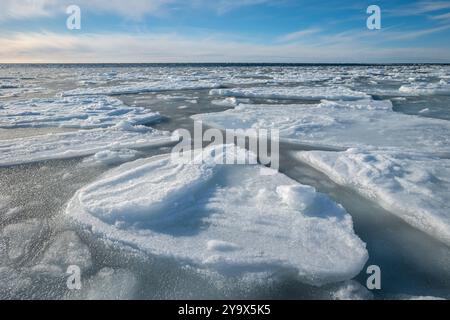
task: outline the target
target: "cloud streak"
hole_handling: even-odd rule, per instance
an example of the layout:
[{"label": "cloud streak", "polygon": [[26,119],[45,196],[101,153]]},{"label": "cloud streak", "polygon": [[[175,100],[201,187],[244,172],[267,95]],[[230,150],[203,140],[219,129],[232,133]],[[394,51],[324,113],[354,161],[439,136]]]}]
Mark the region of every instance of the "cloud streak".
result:
[{"label": "cloud streak", "polygon": [[87,34],[75,36],[50,33],[16,33],[11,35],[0,38],[0,62],[9,63],[31,62],[42,63],[71,63],[122,62],[126,63],[163,62],[315,62],[450,62],[450,54],[448,49],[407,48],[378,48],[374,46],[359,44],[335,44],[323,47],[294,44],[270,45],[254,44],[230,41],[224,41],[218,38],[191,38],[172,35],[160,35],[144,34],[140,35],[116,34]]}]

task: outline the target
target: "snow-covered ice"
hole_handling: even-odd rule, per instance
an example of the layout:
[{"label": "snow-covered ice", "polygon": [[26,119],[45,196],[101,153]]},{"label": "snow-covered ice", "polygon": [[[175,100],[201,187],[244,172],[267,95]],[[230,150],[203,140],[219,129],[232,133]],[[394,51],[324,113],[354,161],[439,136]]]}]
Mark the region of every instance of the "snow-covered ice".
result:
[{"label": "snow-covered ice", "polygon": [[195,120],[222,129],[276,129],[280,131],[280,139],[287,142],[310,144],[318,146],[329,146],[341,148],[360,147],[370,146],[418,150],[429,152],[450,152],[450,122],[442,120],[407,115],[391,111],[392,105],[390,101],[375,101],[366,99],[352,102],[337,102],[323,101],[317,105],[251,105],[241,104],[235,108],[223,112],[202,114],[191,116]]},{"label": "snow-covered ice", "polygon": [[364,243],[354,234],[352,220],[342,207],[310,187],[303,186],[281,174],[262,176],[258,165],[227,166],[220,163],[224,152],[245,152],[230,146],[215,146],[204,149],[203,164],[186,163],[182,164],[171,160],[170,155],[162,155],[125,164],[108,172],[99,180],[79,190],[69,203],[65,212],[78,224],[114,242],[118,242],[154,256],[167,257],[204,269],[213,270],[222,274],[235,275],[257,272],[275,272],[283,270],[294,270],[302,281],[317,285],[350,279],[357,275],[368,258]]},{"label": "snow-covered ice", "polygon": [[0,166],[14,165],[54,159],[64,159],[92,155],[104,151],[112,151],[124,149],[132,149],[148,147],[170,143],[172,138],[167,133],[145,127],[134,127],[130,125],[133,131],[128,131],[126,126],[123,123],[122,126],[104,129],[83,130],[71,132],[44,135],[0,141]]},{"label": "snow-covered ice", "polygon": [[187,90],[211,89],[220,87],[220,85],[212,79],[211,81],[205,80],[200,80],[192,81],[180,79],[174,79],[172,80],[154,81],[130,83],[125,83],[120,85],[101,87],[80,88],[67,91],[62,93],[63,96],[96,95],[110,95],[133,94],[155,92]]},{"label": "snow-covered ice", "polygon": [[419,153],[412,153],[397,151],[349,149],[345,152],[330,152],[320,151],[300,152],[296,154],[298,158],[323,172],[338,184],[352,188],[366,197],[375,201],[389,211],[397,215],[411,225],[450,245],[450,160],[437,158]]},{"label": "snow-covered ice", "polygon": [[0,115],[0,128],[48,127],[81,128],[87,129],[92,128],[103,128],[113,126],[121,121],[126,121],[133,125],[150,124],[159,121],[162,117],[157,113],[153,112],[149,109],[138,107],[130,107],[125,105],[119,100],[114,98],[103,96],[91,96],[87,97],[75,97],[34,99],[6,102],[1,104]]},{"label": "snow-covered ice", "polygon": [[344,87],[276,87],[267,86],[263,87],[259,87],[232,89],[214,89],[210,91],[210,95],[215,96],[246,98],[284,99],[303,100],[318,100],[322,99],[339,100],[339,99],[346,100],[356,100],[370,97],[368,95],[362,92],[358,92]]}]

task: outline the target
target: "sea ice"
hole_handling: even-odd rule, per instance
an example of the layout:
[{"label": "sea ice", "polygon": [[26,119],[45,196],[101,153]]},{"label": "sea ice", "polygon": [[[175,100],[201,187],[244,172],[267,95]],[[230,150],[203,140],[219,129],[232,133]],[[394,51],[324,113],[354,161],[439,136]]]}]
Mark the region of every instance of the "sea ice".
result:
[{"label": "sea ice", "polygon": [[298,183],[281,174],[266,176],[260,175],[260,165],[223,165],[220,160],[228,152],[245,152],[230,145],[209,147],[203,151],[204,162],[182,163],[172,161],[170,155],[162,155],[125,164],[108,172],[99,180],[79,190],[68,204],[66,212],[74,221],[102,237],[154,256],[168,257],[197,267],[215,271],[225,275],[239,275],[262,272],[295,271],[302,281],[316,285],[350,279],[357,275],[367,261],[368,255],[363,242],[354,234],[352,220],[343,207],[331,201],[328,197]]},{"label": "sea ice", "polygon": [[357,92],[344,87],[282,87],[267,86],[263,87],[242,88],[226,89],[214,89],[210,91],[210,95],[215,96],[233,97],[242,98],[254,98],[277,99],[310,100],[318,100],[322,99],[339,100],[356,100],[370,97],[368,95],[362,92]]},{"label": "sea ice", "polygon": [[171,143],[171,138],[168,133],[155,130],[145,127],[134,127],[130,125],[132,131],[127,130],[127,126],[123,126],[104,129],[83,130],[72,132],[45,135],[7,140],[0,140],[0,166],[14,165],[54,159],[64,159],[91,155],[103,151],[114,151],[124,149],[134,149],[161,145]]},{"label": "sea ice", "polygon": [[450,149],[450,122],[443,120],[407,115],[391,111],[392,105],[389,101],[360,100],[351,102],[335,101],[337,102],[323,101],[317,105],[250,105],[240,104],[236,108],[217,113],[198,114],[191,117],[195,120],[203,122],[208,125],[222,129],[276,129],[280,131],[280,139],[287,142],[309,144],[316,146],[322,146],[343,148],[371,146],[420,150],[425,152],[448,153]]},{"label": "sea ice", "polygon": [[132,125],[149,124],[159,121],[162,117],[157,113],[153,112],[149,109],[141,107],[131,107],[127,106],[117,99],[104,96],[90,96],[88,97],[73,97],[57,98],[35,99],[4,102],[0,111],[0,128],[48,127],[81,128],[87,129],[92,128],[103,128],[113,126],[119,122],[126,121]]},{"label": "sea ice", "polygon": [[401,86],[399,90],[401,93],[405,93],[413,95],[450,95],[450,84],[442,80],[438,83],[418,83],[410,85],[405,85]]},{"label": "sea ice", "polygon": [[296,153],[297,158],[323,172],[338,184],[352,188],[364,196],[378,203],[387,210],[397,215],[409,224],[450,245],[450,160],[438,158],[418,153],[411,153],[398,151],[349,149],[345,152],[334,152],[316,151]]},{"label": "sea ice", "polygon": [[176,79],[168,79],[157,81],[150,81],[131,83],[126,83],[113,86],[102,87],[80,88],[63,92],[62,96],[94,95],[110,95],[135,94],[153,92],[173,91],[184,90],[196,90],[217,88],[221,86],[216,82],[212,80],[211,81],[194,79],[190,80]]}]

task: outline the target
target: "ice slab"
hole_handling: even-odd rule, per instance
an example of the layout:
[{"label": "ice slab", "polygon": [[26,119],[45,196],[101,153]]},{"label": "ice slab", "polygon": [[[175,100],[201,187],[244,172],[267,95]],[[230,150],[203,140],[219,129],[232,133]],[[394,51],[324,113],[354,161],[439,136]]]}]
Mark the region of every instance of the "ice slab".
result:
[{"label": "ice slab", "polygon": [[242,98],[254,98],[277,99],[310,100],[318,100],[322,99],[339,100],[356,100],[370,97],[365,93],[355,91],[345,87],[284,87],[266,86],[264,87],[241,88],[227,89],[214,89],[210,91],[210,95],[215,96],[233,97]]},{"label": "ice slab", "polygon": [[62,96],[94,95],[111,95],[134,94],[153,92],[188,90],[196,90],[217,88],[221,86],[215,81],[193,79],[189,80],[179,79],[171,79],[169,78],[165,80],[155,81],[148,81],[122,84],[103,87],[80,88],[63,92]]},{"label": "ice slab", "polygon": [[73,132],[50,134],[38,136],[0,141],[0,166],[14,165],[54,159],[64,159],[92,155],[102,151],[112,151],[130,148],[131,149],[141,148],[155,146],[170,143],[171,139],[168,133],[155,130],[145,127],[127,125],[123,123],[120,126],[111,128],[103,129],[82,130]]},{"label": "ice slab", "polygon": [[414,95],[450,95],[450,84],[443,80],[439,81],[441,82],[435,83],[430,83],[426,82],[407,85],[402,85],[399,90],[402,94],[403,93]]},{"label": "ice slab", "polygon": [[1,104],[0,115],[0,128],[52,127],[81,128],[87,129],[92,128],[103,128],[113,126],[119,122],[126,121],[132,125],[149,124],[159,121],[162,117],[157,113],[153,112],[149,109],[138,107],[131,107],[127,106],[117,99],[103,96],[91,96],[87,97],[72,97],[58,98],[34,99],[6,102]]},{"label": "ice slab", "polygon": [[322,146],[343,148],[372,146],[418,150],[426,152],[439,152],[448,153],[450,149],[450,122],[443,120],[433,119],[407,115],[391,111],[392,105],[389,101],[375,101],[368,99],[350,102],[337,102],[324,101],[317,105],[249,105],[242,104],[232,109],[217,113],[200,114],[192,116],[194,120],[203,122],[208,125],[222,129],[276,129],[280,131],[280,139],[287,142],[309,144],[317,146]]},{"label": "ice slab", "polygon": [[303,186],[281,174],[262,176],[259,165],[223,165],[220,160],[226,152],[245,152],[230,146],[217,146],[204,149],[202,164],[180,163],[171,159],[169,154],[127,163],[110,171],[97,181],[79,190],[69,203],[66,212],[77,224],[110,241],[137,249],[144,254],[175,259],[182,263],[232,276],[255,273],[268,273],[294,270],[302,281],[316,285],[350,279],[358,274],[368,258],[364,243],[354,234],[352,220],[343,207],[309,187]]},{"label": "ice slab", "polygon": [[365,150],[351,149],[345,152],[332,152],[316,151],[295,153],[298,158],[323,172],[338,184],[352,188],[364,196],[375,201],[387,210],[397,215],[409,224],[450,245],[450,160],[437,158],[419,153],[411,153],[380,150]]}]

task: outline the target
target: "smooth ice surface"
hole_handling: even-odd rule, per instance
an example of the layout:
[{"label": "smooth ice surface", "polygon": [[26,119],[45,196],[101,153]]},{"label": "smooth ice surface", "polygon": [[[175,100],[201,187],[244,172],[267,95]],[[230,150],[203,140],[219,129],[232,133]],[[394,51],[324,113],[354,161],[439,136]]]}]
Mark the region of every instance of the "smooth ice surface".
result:
[{"label": "smooth ice surface", "polygon": [[299,159],[322,171],[339,184],[350,187],[367,197],[375,201],[413,226],[450,245],[450,160],[437,158],[421,154],[375,150],[364,150],[351,149],[345,152],[332,152],[314,151],[296,153]]},{"label": "smooth ice surface", "polygon": [[323,99],[327,99],[336,100],[340,99],[345,100],[355,100],[369,97],[364,92],[359,92],[343,87],[278,87],[264,86],[266,87],[261,87],[225,89],[214,89],[210,91],[210,95],[217,96],[248,98],[282,99],[318,100]]},{"label": "smooth ice surface", "polygon": [[330,146],[343,148],[372,146],[418,150],[429,152],[450,152],[450,122],[444,120],[425,118],[397,113],[392,111],[392,105],[390,101],[375,101],[366,99],[352,102],[338,102],[323,101],[317,105],[248,105],[242,104],[233,109],[218,113],[201,114],[192,116],[194,120],[201,121],[208,125],[222,129],[279,129],[281,140],[296,143],[302,143],[320,146]]},{"label": "smooth ice surface", "polygon": [[121,126],[105,129],[83,130],[72,132],[45,135],[7,140],[0,140],[0,166],[14,165],[54,159],[63,159],[91,155],[103,151],[111,151],[132,148],[140,148],[153,146],[170,142],[171,140],[167,133],[155,130],[145,127],[134,127],[128,124],[130,131],[127,130],[127,126],[123,122]]},{"label": "smooth ice surface", "polygon": [[357,275],[366,262],[368,255],[363,242],[354,234],[351,218],[342,207],[310,187],[303,186],[281,174],[262,176],[258,165],[222,165],[220,160],[225,152],[245,152],[228,145],[223,151],[222,146],[205,148],[202,164],[173,162],[168,154],[125,164],[108,172],[99,180],[79,190],[67,206],[66,214],[80,224],[114,242],[118,242],[154,256],[167,257],[227,275],[240,275],[248,273],[275,272],[283,270],[293,270],[302,281],[317,285],[349,279]]},{"label": "smooth ice surface", "polygon": [[32,99],[16,101],[12,101],[0,104],[0,128],[52,127],[77,128],[103,128],[112,126],[121,121],[126,121],[132,125],[149,124],[156,122],[161,119],[160,115],[148,109],[140,107],[130,107],[125,105],[119,100],[114,98],[103,96],[91,96],[87,97],[72,97],[58,98]]}]

